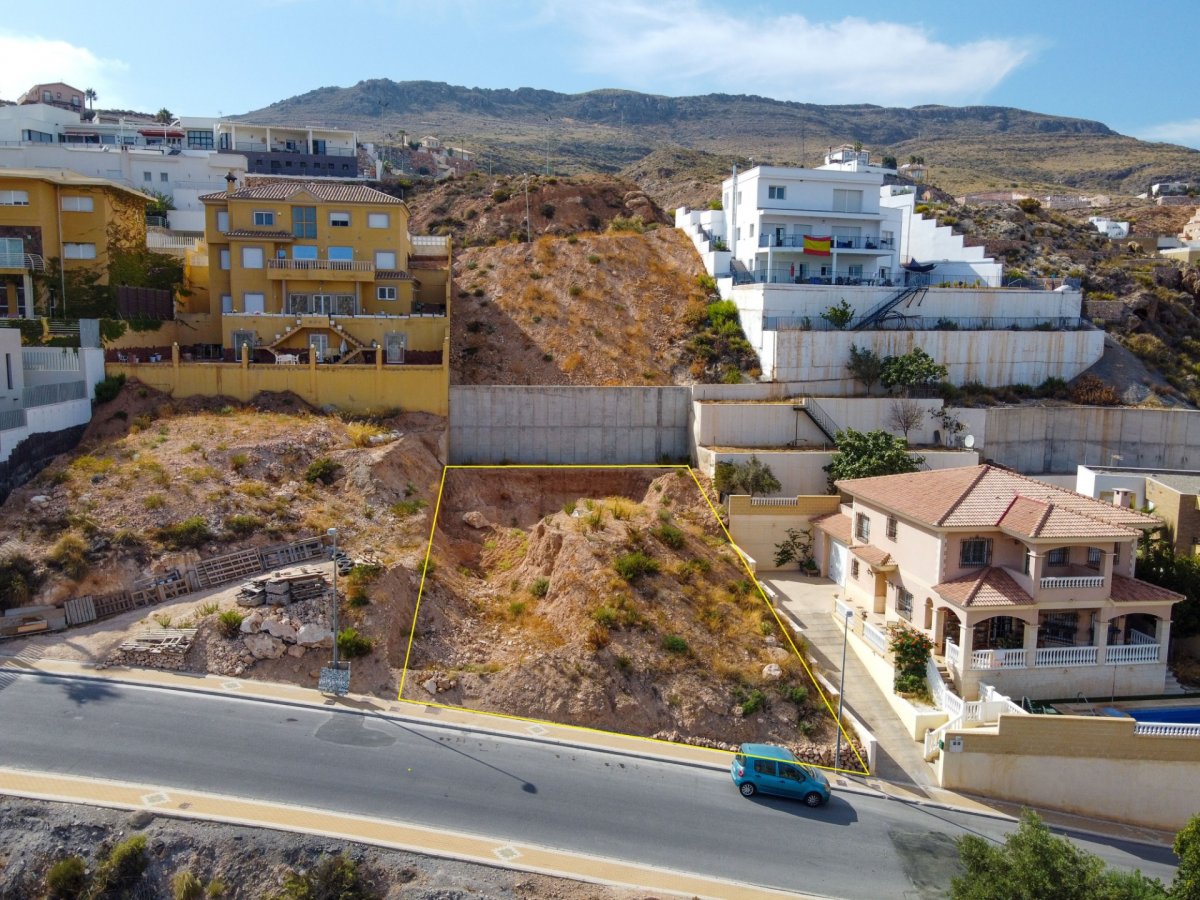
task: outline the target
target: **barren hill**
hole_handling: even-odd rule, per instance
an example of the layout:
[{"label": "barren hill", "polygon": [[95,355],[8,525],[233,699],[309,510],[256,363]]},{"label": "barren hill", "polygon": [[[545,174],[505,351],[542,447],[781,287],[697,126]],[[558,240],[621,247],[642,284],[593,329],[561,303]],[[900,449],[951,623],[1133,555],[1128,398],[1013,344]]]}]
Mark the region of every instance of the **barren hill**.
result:
[{"label": "barren hill", "polygon": [[[1137,194],[1156,180],[1200,180],[1200,152],[1173,145],[1150,143],[1119,135],[1099,122],[994,106],[887,108],[868,104],[823,106],[742,95],[667,97],[620,90],[599,90],[571,95],[535,89],[491,90],[424,81],[397,82],[373,78],[348,87],[323,87],[247,113],[245,118],[267,123],[309,122],[356,129],[366,139],[398,140],[402,132],[415,139],[433,130],[441,140],[478,152],[496,171],[613,172],[633,166],[653,151],[681,149],[782,164],[816,165],[827,147],[858,140],[877,153],[924,156],[938,184],[952,192],[1010,185],[1035,188],[1067,186],[1084,190]],[[680,173],[681,184],[692,180],[688,173]],[[655,195],[665,199],[679,188]]]},{"label": "barren hill", "polygon": [[834,727],[816,689],[741,564],[688,470],[458,470],[448,471],[433,546],[434,573],[426,578],[404,697],[635,734],[723,746],[756,739],[784,742],[810,761],[829,763]]}]

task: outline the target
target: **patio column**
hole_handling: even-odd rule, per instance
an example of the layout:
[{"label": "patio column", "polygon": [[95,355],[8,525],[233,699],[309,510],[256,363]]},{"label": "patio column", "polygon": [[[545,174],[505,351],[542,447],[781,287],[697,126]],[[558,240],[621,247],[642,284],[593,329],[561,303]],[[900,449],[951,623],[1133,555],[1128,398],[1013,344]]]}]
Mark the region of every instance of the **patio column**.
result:
[{"label": "patio column", "polygon": [[1157,618],[1155,637],[1160,647],[1161,659],[1164,663],[1167,658],[1167,651],[1169,648],[1169,642],[1171,627],[1170,613]]},{"label": "patio column", "polygon": [[1039,632],[1039,626],[1037,623],[1031,624],[1026,620],[1024,623],[1024,631],[1023,648],[1025,655],[1025,665],[1029,667],[1034,666],[1036,662],[1037,644]]},{"label": "patio column", "polygon": [[965,621],[960,623],[959,634],[959,643],[962,661],[962,667],[964,671],[970,669],[971,665],[971,658],[973,650],[973,638],[974,624]]},{"label": "patio column", "polygon": [[1093,642],[1097,648],[1097,664],[1104,664],[1106,661],[1106,656],[1111,620],[1103,619],[1097,613],[1097,619]]}]

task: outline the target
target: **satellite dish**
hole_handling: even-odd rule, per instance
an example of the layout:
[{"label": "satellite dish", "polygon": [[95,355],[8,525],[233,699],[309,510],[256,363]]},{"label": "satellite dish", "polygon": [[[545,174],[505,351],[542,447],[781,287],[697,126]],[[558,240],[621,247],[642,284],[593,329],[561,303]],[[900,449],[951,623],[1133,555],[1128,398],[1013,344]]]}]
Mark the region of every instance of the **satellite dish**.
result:
[{"label": "satellite dish", "polygon": [[967,434],[963,440],[963,445],[968,449],[974,448],[975,443],[975,439],[973,435]]}]

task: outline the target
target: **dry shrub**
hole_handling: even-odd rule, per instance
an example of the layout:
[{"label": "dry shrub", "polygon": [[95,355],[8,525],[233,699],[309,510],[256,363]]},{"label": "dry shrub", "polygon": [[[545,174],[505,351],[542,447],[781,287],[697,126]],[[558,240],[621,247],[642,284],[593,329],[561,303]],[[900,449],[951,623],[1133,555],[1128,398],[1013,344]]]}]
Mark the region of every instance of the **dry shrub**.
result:
[{"label": "dry shrub", "polygon": [[370,438],[386,433],[384,428],[371,423],[362,423],[354,422],[346,426],[348,436],[353,447],[362,448],[370,446]]},{"label": "dry shrub", "polygon": [[564,360],[562,364],[562,368],[564,372],[570,373],[576,370],[583,362],[583,358],[582,354],[576,351],[568,355]]},{"label": "dry shrub", "polygon": [[1120,404],[1120,399],[1116,391],[1097,377],[1091,374],[1080,377],[1071,388],[1070,398],[1071,402],[1082,405],[1115,406]]}]

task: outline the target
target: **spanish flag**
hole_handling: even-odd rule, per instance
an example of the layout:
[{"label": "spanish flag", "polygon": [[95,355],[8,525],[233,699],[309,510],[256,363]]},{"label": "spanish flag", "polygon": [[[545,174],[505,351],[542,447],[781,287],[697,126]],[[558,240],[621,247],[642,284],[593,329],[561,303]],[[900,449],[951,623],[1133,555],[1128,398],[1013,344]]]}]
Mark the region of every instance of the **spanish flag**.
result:
[{"label": "spanish flag", "polygon": [[803,239],[803,250],[806,254],[815,255],[827,256],[831,255],[831,237],[818,237],[805,235]]}]

